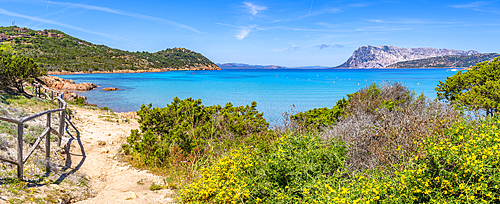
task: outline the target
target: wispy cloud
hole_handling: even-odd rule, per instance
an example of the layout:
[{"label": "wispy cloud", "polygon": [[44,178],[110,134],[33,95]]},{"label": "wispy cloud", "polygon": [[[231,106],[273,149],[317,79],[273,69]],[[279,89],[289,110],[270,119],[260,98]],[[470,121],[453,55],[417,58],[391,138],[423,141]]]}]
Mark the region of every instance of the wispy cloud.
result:
[{"label": "wispy cloud", "polygon": [[433,21],[429,21],[417,19],[397,19],[393,20],[377,19],[367,19],[364,21],[375,23],[394,24],[457,24],[460,22],[447,22]]},{"label": "wispy cloud", "polygon": [[394,27],[376,26],[367,26],[369,27],[358,28],[354,30],[359,31],[401,31],[408,30],[412,30],[415,28],[407,27]]},{"label": "wispy cloud", "polygon": [[0,8],[0,14],[2,14],[10,16],[23,18],[28,19],[32,21],[35,21],[50,24],[68,28],[71,29],[80,31],[105,37],[116,40],[125,41],[130,41],[130,40],[116,36],[111,35],[86,29],[66,24],[42,18],[30,16],[25,15],[5,10]]},{"label": "wispy cloud", "polygon": [[343,48],[344,46],[339,44],[331,45],[325,44],[323,44],[319,45],[313,46],[319,48],[321,50],[327,48]]},{"label": "wispy cloud", "polygon": [[473,2],[468,4],[452,5],[451,6],[451,7],[458,8],[476,8],[481,6],[487,4],[487,2],[481,1],[475,1],[477,2]]},{"label": "wispy cloud", "polygon": [[159,22],[168,25],[173,26],[178,28],[192,31],[197,33],[201,33],[201,32],[194,28],[189,26],[172,21],[165,19],[155,17],[146,15],[129,12],[119,10],[110,8],[90,5],[84,4],[75,3],[63,2],[58,2],[50,1],[50,4],[60,5],[80,8],[110,13],[141,19]]},{"label": "wispy cloud", "polygon": [[222,23],[216,23],[217,25],[221,25],[235,28],[239,29],[239,33],[237,34],[236,35],[237,39],[240,40],[244,39],[246,37],[250,34],[250,32],[257,30],[265,30],[267,29],[259,28],[256,26],[258,25],[240,26],[236,26],[228,24]]},{"label": "wispy cloud", "polygon": [[259,6],[249,2],[243,2],[244,6],[248,9],[251,14],[256,15],[259,11],[264,10],[265,10],[268,8],[264,6]]},{"label": "wispy cloud", "polygon": [[241,40],[248,36],[248,35],[252,30],[252,29],[256,27],[256,25],[249,25],[251,26],[242,27],[240,31],[236,36],[238,39],[239,40]]},{"label": "wispy cloud", "polygon": [[[489,13],[500,14],[500,11],[496,8],[489,6],[483,6],[489,4],[492,2],[481,1],[477,1],[468,4],[452,5],[450,5],[451,7],[461,9],[468,9],[480,12]],[[484,8],[481,8],[482,7]]]}]

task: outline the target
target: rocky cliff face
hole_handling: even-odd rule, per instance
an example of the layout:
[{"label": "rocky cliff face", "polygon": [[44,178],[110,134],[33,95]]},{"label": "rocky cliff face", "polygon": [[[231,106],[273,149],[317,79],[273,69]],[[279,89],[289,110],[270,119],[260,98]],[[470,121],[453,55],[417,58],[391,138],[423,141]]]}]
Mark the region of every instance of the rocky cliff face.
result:
[{"label": "rocky cliff face", "polygon": [[450,55],[459,55],[466,56],[470,55],[479,54],[477,51],[469,50],[471,51],[466,51],[447,49],[425,48],[413,48],[409,49],[392,46],[383,45],[376,47],[370,45],[366,46],[359,47],[347,61],[341,65],[334,68],[384,68],[389,65],[399,62],[413,60],[423,59],[432,57],[436,57]]}]

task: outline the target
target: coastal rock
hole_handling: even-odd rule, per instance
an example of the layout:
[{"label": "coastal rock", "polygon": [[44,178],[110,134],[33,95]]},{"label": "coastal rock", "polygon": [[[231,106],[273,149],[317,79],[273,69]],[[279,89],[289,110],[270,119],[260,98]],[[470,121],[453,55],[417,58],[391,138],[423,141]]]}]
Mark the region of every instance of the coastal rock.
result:
[{"label": "coastal rock", "polygon": [[83,96],[79,96],[79,95],[72,91],[64,91],[64,97],[63,99],[67,101],[77,101],[75,100],[83,98],[83,100],[84,102],[87,98]]},{"label": "coastal rock", "polygon": [[50,88],[60,90],[66,90],[87,91],[92,90],[98,87],[96,85],[92,83],[81,83],[77,84],[72,80],[64,79],[59,77],[51,76],[43,76],[39,78],[46,83],[46,85]]},{"label": "coastal rock", "polygon": [[466,51],[447,49],[425,48],[414,48],[408,49],[399,47],[383,45],[376,47],[370,45],[366,46],[359,47],[347,61],[341,65],[334,68],[384,68],[395,63],[403,61],[415,60],[449,55],[459,55],[466,56],[470,55],[479,54],[477,51],[469,50],[471,51]]},{"label": "coastal rock", "polygon": [[122,90],[117,88],[111,87],[107,87],[109,88],[104,88],[101,90],[106,91],[115,91]]}]

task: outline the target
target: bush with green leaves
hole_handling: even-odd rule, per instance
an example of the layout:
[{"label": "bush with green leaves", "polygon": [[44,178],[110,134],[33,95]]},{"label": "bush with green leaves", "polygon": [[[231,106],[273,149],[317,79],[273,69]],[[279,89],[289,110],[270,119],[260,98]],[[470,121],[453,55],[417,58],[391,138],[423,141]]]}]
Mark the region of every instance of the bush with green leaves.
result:
[{"label": "bush with green leaves", "polygon": [[344,98],[336,102],[335,106],[331,108],[323,107],[325,108],[316,108],[308,111],[300,112],[296,114],[291,116],[291,120],[298,129],[314,130],[318,130],[324,127],[332,125],[340,118],[345,116],[345,109],[348,104],[348,100]]},{"label": "bush with green leaves", "polygon": [[451,77],[449,77],[443,82],[440,81],[436,89],[438,99],[443,100],[455,105],[460,108],[463,108],[467,110],[482,110],[488,115],[492,115],[498,112],[500,108],[500,57],[496,57],[492,62],[487,61],[479,63],[466,71],[459,71]]},{"label": "bush with green leaves", "polygon": [[332,184],[338,183],[343,175],[343,168],[345,147],[339,142],[333,140],[326,143],[317,135],[286,134],[270,144],[271,151],[266,151],[253,147],[234,148],[230,153],[219,160],[212,166],[200,170],[200,177],[194,182],[181,190],[181,202],[188,203],[279,203],[312,202],[319,199],[315,192],[319,185]]},{"label": "bush with green leaves", "polygon": [[[293,122],[297,129],[316,130],[333,125],[336,122],[344,118],[352,112],[353,113],[359,112],[374,113],[383,108],[392,111],[403,103],[412,100],[415,94],[399,83],[394,83],[388,82],[387,85],[373,83],[369,86],[362,89],[352,94],[347,94],[347,99],[343,98],[337,101],[336,105],[331,108],[317,108],[303,112],[300,112],[291,116],[291,121]],[[391,86],[391,89],[381,89],[387,86]]]},{"label": "bush with green leaves", "polygon": [[391,165],[389,169],[382,170],[378,169],[358,173],[345,181],[342,187],[345,191],[330,191],[326,188],[317,191],[328,193],[332,200],[345,200],[355,203],[500,203],[500,136],[500,121],[498,117],[470,121],[464,120],[458,121],[441,132],[434,134],[426,140],[417,143],[417,152],[409,157],[405,158],[406,165],[399,164]]},{"label": "bush with green leaves", "polygon": [[137,112],[139,117],[140,130],[133,130],[131,134],[127,139],[128,144],[124,145],[125,150],[140,157],[141,161],[146,165],[153,166],[164,166],[181,162],[192,162],[206,153],[213,153],[227,146],[229,148],[228,144],[245,138],[257,134],[268,131],[268,124],[261,113],[256,110],[257,103],[252,101],[251,105],[241,106],[233,106],[230,102],[223,106],[218,105],[210,106],[203,106],[200,99],[196,100],[189,98],[182,100],[176,97],[172,103],[162,108],[142,105],[141,109]]},{"label": "bush with green leaves", "polygon": [[31,59],[27,57],[8,54],[4,54],[2,51],[0,58],[0,89],[9,89],[13,87],[20,93],[24,93],[23,82],[33,82],[34,78],[43,75],[42,71],[35,62]]}]

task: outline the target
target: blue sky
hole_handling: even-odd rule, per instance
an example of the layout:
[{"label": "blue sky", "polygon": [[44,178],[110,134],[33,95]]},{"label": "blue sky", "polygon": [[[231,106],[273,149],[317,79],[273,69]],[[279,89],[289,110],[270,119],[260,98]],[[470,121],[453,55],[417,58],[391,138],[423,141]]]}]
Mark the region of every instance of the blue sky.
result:
[{"label": "blue sky", "polygon": [[500,52],[500,1],[434,1],[424,0],[402,1],[322,1],[318,0],[278,1],[259,0],[255,1],[227,1],[223,0],[201,1],[184,0],[148,1],[109,0],[59,1],[30,0],[16,1],[0,0],[0,26],[10,26],[14,21],[17,26],[39,30],[44,29],[57,29],[78,38],[97,44],[102,44],[115,48],[132,51],[145,51],[154,52],[168,48],[183,47],[203,54],[216,63],[233,62],[266,65],[278,65],[292,67],[317,65],[324,66],[336,66],[348,59],[354,50],[363,45],[390,45],[407,48],[420,47],[429,47],[468,50],[475,50],[482,53]]}]

